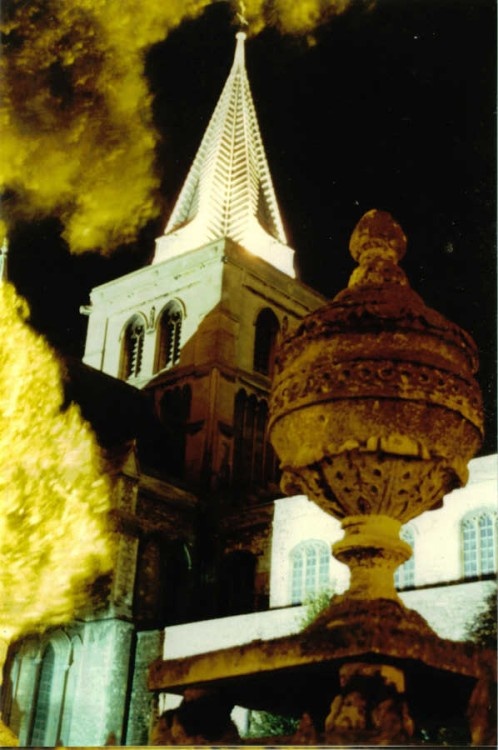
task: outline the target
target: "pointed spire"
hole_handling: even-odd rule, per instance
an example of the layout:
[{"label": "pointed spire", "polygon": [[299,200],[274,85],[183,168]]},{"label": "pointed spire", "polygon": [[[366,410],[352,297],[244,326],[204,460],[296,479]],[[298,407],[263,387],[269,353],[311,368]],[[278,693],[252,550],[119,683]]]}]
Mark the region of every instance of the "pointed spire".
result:
[{"label": "pointed spire", "polygon": [[227,80],[163,235],[156,242],[155,264],[184,253],[218,239],[228,237],[248,250],[293,277],[293,251],[287,243],[265,154],[245,66],[245,32],[239,31],[236,35],[237,42],[233,64]]}]

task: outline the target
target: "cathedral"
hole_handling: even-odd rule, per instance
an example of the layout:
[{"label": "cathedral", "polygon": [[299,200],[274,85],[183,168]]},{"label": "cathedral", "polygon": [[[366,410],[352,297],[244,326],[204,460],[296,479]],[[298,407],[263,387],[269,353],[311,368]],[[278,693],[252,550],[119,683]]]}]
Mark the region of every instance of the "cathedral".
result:
[{"label": "cathedral", "polygon": [[[147,744],[158,706],[146,687],[148,665],[166,652],[170,657],[225,645],[232,632],[242,642],[258,636],[257,622],[273,617],[268,635],[295,629],[297,608],[310,596],[334,586],[340,589],[344,566],[331,558],[330,547],[340,530],[303,496],[280,502],[278,462],[267,437],[268,400],[278,339],[326,301],[296,277],[293,250],[288,246],[245,68],[245,33],[237,33],[233,66],[149,266],[92,289],[90,304],[81,311],[89,317],[84,361],[66,360],[66,399],[77,402],[96,432],[113,482],[112,523],[117,542],[113,574],[92,584],[87,608],[69,625],[24,638],[10,648],[2,697],[3,718],[24,746],[85,746]],[[441,596],[442,582],[472,587],[475,609],[490,589],[496,569],[496,460],[477,459],[472,481],[447,524],[456,540],[450,563],[427,563],[429,528],[422,532],[415,524],[404,532],[415,554],[398,573],[398,583],[411,607],[429,610]],[[467,595],[453,587],[455,613]]]}]

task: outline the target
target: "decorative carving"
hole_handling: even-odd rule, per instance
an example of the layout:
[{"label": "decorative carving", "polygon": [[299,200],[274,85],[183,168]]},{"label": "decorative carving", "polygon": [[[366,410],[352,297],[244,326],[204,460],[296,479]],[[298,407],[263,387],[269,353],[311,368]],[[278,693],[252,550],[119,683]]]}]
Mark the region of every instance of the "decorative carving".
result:
[{"label": "decorative carving", "polygon": [[350,516],[380,514],[394,518],[404,524],[425,510],[432,509],[440,505],[442,497],[458,485],[458,478],[446,459],[427,460],[421,455],[422,449],[417,444],[405,446],[406,454],[413,448],[413,456],[389,455],[403,443],[401,436],[391,436],[391,442],[387,439],[373,439],[367,444],[336,455],[325,455],[321,462],[297,468],[284,466],[281,487],[288,494],[308,494],[325,510],[340,519]]},{"label": "decorative carving", "polygon": [[413,735],[414,727],[404,695],[404,680],[402,671],[391,666],[366,664],[346,664],[341,670],[341,692],[332,701],[329,713],[325,721],[325,740],[327,744],[363,744],[388,745],[408,742]]},{"label": "decorative carving", "polygon": [[302,370],[290,371],[288,377],[280,379],[272,394],[271,407],[273,413],[281,413],[290,409],[303,408],[309,404],[360,396],[364,398],[385,398],[422,401],[446,407],[458,412],[476,425],[482,417],[482,398],[473,380],[469,380],[456,373],[444,372],[434,367],[412,362],[381,359],[363,359],[336,362],[336,352],[324,352],[314,360],[311,372],[304,379]]},{"label": "decorative carving", "polygon": [[470,336],[436,312],[426,307],[421,298],[410,289],[404,272],[396,265],[406,250],[406,238],[400,226],[386,212],[370,211],[361,220],[351,236],[350,251],[360,265],[353,273],[347,288],[321,309],[311,314],[282,344],[270,402],[270,436],[283,468],[281,486],[287,494],[306,493],[331,515],[344,520],[345,538],[333,547],[335,555],[352,567],[350,597],[397,597],[393,583],[393,571],[407,556],[407,547],[399,538],[399,525],[440,504],[444,495],[467,481],[467,464],[481,443],[483,418],[481,396],[474,375],[477,365],[476,347]]}]

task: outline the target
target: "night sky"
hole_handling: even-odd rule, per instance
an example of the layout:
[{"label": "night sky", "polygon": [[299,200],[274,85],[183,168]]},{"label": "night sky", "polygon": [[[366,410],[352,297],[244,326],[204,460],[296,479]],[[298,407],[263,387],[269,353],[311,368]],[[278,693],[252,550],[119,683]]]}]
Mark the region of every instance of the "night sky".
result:
[{"label": "night sky", "polygon": [[[481,355],[480,381],[486,404],[486,439],[482,454],[496,451],[496,225],[495,184],[496,25],[494,0],[380,0],[374,5],[354,1],[348,10],[317,29],[314,44],[269,29],[246,43],[248,72],[266,151],[289,241],[296,251],[300,279],[331,298],[344,287],[355,264],[348,252],[349,235],[364,212],[372,208],[387,210],[399,221],[408,237],[408,252],[402,263],[413,287],[427,303],[467,330],[475,338]],[[55,216],[17,224],[10,233],[10,276],[32,305],[32,322],[61,352],[82,355],[86,321],[78,312],[93,286],[140,267],[150,260],[155,237],[161,232],[202,137],[232,63],[234,47],[233,11],[227,3],[214,3],[197,20],[185,23],[148,52],[146,71],[154,97],[154,119],[162,138],[156,161],[162,180],[160,219],[147,223],[135,243],[118,249],[109,259],[93,253],[70,256]]]}]

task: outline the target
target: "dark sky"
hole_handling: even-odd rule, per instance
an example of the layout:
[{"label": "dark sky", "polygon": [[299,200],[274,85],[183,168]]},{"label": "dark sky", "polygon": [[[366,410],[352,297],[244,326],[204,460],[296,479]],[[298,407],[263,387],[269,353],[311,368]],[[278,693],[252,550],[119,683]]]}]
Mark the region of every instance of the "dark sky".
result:
[{"label": "dark sky", "polygon": [[[362,2],[353,2],[348,11],[317,29],[315,45],[269,30],[247,42],[247,67],[265,146],[289,239],[297,254],[300,278],[330,298],[345,286],[354,264],[348,252],[349,236],[362,214],[371,208],[387,210],[401,223],[408,237],[408,251],[403,263],[412,285],[425,301],[473,334],[482,356],[480,378],[486,405],[486,441],[482,453],[496,451],[496,221],[495,188],[496,25],[494,0],[379,0],[369,11]],[[148,225],[135,245],[119,249],[110,260],[93,254],[71,257],[60,237],[56,218],[17,226],[11,237],[11,277],[31,302],[33,322],[62,352],[82,353],[86,321],[79,314],[79,306],[87,301],[90,287],[141,266],[151,257],[154,237],[160,234],[232,64],[235,31],[229,6],[219,2],[208,8],[200,19],[184,24],[148,54],[147,71],[154,98],[155,122],[163,137],[158,157],[164,203],[163,218]]]}]

